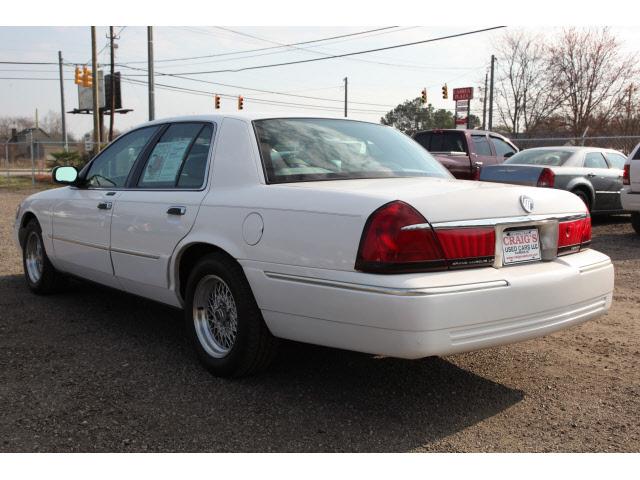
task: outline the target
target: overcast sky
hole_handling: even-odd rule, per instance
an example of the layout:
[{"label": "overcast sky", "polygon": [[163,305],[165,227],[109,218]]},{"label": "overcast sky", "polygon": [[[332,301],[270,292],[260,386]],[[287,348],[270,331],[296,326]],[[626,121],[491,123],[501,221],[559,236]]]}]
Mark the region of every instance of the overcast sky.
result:
[{"label": "overcast sky", "polygon": [[[205,91],[210,94],[192,94],[156,88],[156,117],[214,112],[213,93],[245,96],[245,110],[277,113],[326,114],[342,115],[343,77],[348,77],[350,118],[378,121],[383,113],[404,100],[419,96],[422,88],[427,87],[429,102],[437,108],[452,108],[451,91],[454,87],[477,86],[483,82],[495,41],[502,31],[496,31],[352,57],[253,70],[190,76],[200,79],[235,86],[221,86],[157,75],[156,83]],[[398,27],[355,36],[302,45],[297,48],[278,48],[200,59],[166,62],[162,60],[253,50],[353,33],[385,27],[228,27],[238,33],[215,27],[156,27],[154,31],[156,73],[179,73],[228,69],[293,61],[411,42],[488,27],[488,26]],[[90,65],[90,27],[1,27],[0,32],[0,61],[30,61],[57,62],[57,51],[62,50],[65,62]],[[0,115],[33,116],[38,108],[41,117],[52,111],[59,112],[60,102],[56,65],[0,65]],[[118,27],[116,62],[145,70],[147,53],[146,27]],[[133,109],[132,113],[116,116],[116,128],[123,130],[147,120],[148,110],[146,85],[122,83],[123,107]],[[640,43],[640,28],[612,28],[628,51],[634,51]],[[67,111],[78,106],[77,88],[73,82],[73,65],[65,68],[65,95]],[[79,136],[92,129],[92,121],[89,115],[67,115],[69,130]],[[107,27],[98,27],[99,63],[108,65]],[[130,81],[147,81],[145,72],[119,66],[118,70]],[[253,91],[249,88],[331,99],[335,101],[269,94]],[[312,105],[308,107],[258,104],[254,99]],[[222,111],[236,111],[236,99],[222,98]],[[451,98],[447,101],[441,99],[441,86],[447,82]],[[6,77],[40,78],[52,80],[7,80]],[[476,99],[472,109],[481,114],[481,103]],[[555,30],[548,27],[540,30],[551,36]]]}]

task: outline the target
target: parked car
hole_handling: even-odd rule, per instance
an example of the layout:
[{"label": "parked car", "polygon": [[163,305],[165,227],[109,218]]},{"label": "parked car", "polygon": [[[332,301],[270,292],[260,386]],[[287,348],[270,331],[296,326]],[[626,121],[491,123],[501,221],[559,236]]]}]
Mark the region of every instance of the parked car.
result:
[{"label": "parked car", "polygon": [[500,164],[506,159],[518,152],[518,148],[505,137],[496,133],[479,130],[441,129],[435,129],[418,132],[412,137],[429,152],[457,178],[462,179],[477,179],[481,166]]},{"label": "parked car", "polygon": [[280,338],[393,357],[414,358],[463,352],[537,337],[597,317],[610,309],[614,269],[608,256],[589,248],[592,224],[583,202],[568,192],[455,180],[427,151],[395,129],[377,124],[343,119],[212,115],[167,119],[147,123],[119,137],[78,173],[73,167],[59,167],[53,171],[54,180],[67,186],[34,194],[23,201],[16,214],[15,237],[22,251],[26,284],[38,295],[54,291],[62,274],[70,274],[183,309],[187,329],[200,361],[217,375],[240,376],[266,367]]},{"label": "parked car", "polygon": [[579,197],[592,213],[623,213],[620,195],[623,177],[623,169],[626,158],[622,153],[614,150],[589,147],[565,147],[542,147],[523,150],[505,161],[502,165],[483,167],[480,176],[480,181],[507,183],[522,185],[554,188],[570,191]]},{"label": "parked car", "polygon": [[624,187],[621,194],[621,199],[622,207],[627,211],[631,212],[631,222],[635,231],[640,235],[640,144],[638,144],[628,157],[625,163],[624,168],[623,179]]}]

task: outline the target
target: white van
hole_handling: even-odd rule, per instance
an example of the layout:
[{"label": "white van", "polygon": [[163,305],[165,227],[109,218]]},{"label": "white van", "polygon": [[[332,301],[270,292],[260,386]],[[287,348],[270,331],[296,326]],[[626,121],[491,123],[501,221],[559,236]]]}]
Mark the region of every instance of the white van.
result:
[{"label": "white van", "polygon": [[627,211],[631,212],[631,221],[634,229],[640,236],[640,144],[638,144],[631,153],[628,158],[625,165],[624,170],[623,182],[624,186],[621,195],[621,200],[623,208]]}]

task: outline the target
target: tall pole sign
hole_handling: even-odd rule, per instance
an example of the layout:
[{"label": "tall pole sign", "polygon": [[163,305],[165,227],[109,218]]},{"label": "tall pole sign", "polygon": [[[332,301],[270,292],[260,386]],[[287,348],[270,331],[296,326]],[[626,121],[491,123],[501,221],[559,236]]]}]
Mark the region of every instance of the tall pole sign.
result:
[{"label": "tall pole sign", "polygon": [[470,105],[473,98],[473,87],[466,87],[462,88],[453,88],[453,99],[456,103],[456,128],[470,128]]}]

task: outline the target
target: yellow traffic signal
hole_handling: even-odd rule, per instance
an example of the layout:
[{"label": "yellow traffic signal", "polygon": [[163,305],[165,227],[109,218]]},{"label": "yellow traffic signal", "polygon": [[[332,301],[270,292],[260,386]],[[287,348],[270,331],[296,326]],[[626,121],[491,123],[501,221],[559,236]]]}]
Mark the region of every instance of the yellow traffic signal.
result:
[{"label": "yellow traffic signal", "polygon": [[74,83],[77,85],[79,85],[83,83],[83,78],[82,71],[79,66],[75,68],[75,72]]},{"label": "yellow traffic signal", "polygon": [[421,93],[421,100],[423,104],[426,104],[427,102],[427,92],[426,88],[424,88]]},{"label": "yellow traffic signal", "polygon": [[219,95],[215,95],[214,98],[215,109],[220,109],[220,97]]},{"label": "yellow traffic signal", "polygon": [[238,110],[242,110],[243,108],[244,99],[242,95],[239,95],[238,98]]},{"label": "yellow traffic signal", "polygon": [[442,98],[444,99],[448,99],[448,89],[447,84],[444,84],[442,88]]},{"label": "yellow traffic signal", "polygon": [[83,74],[82,85],[87,88],[88,88],[92,87],[93,83],[93,76],[91,70],[88,69],[88,67],[83,67]]}]

